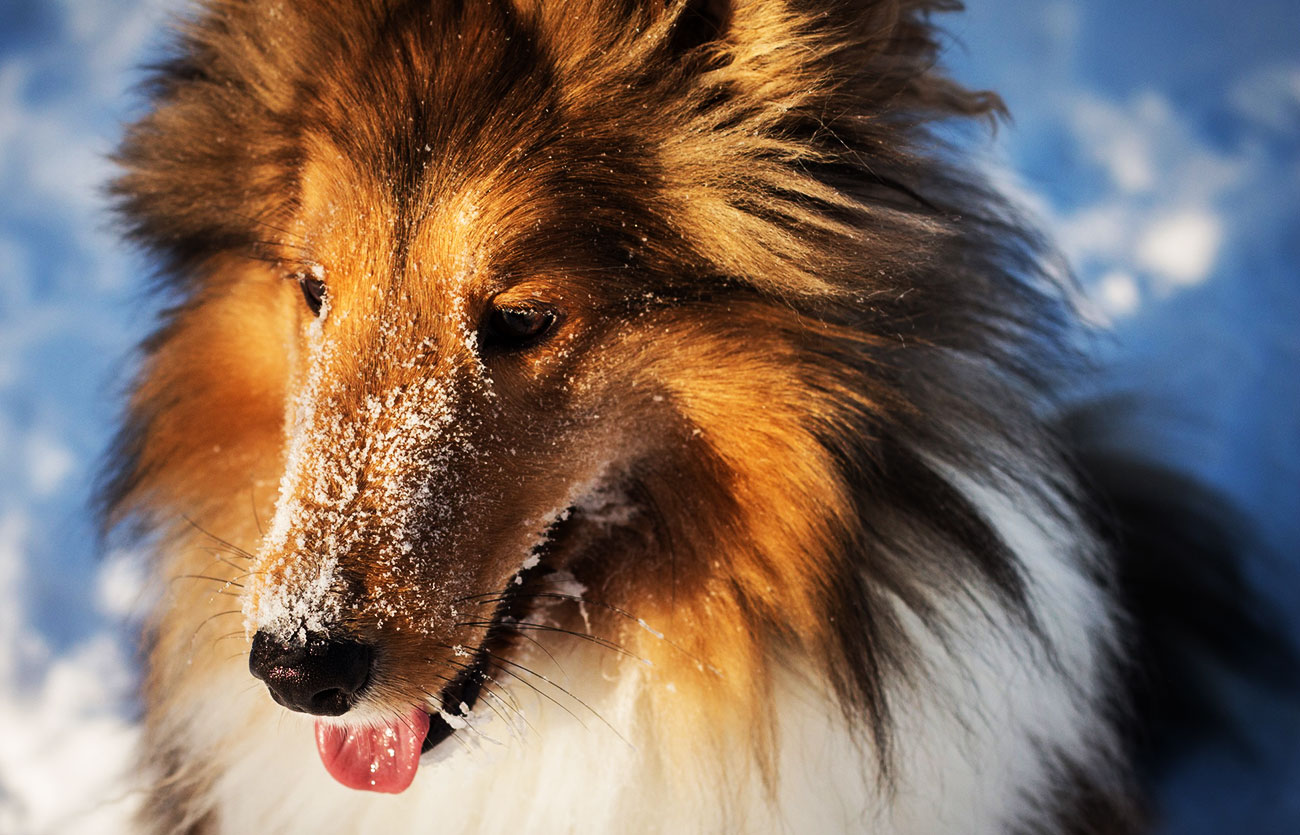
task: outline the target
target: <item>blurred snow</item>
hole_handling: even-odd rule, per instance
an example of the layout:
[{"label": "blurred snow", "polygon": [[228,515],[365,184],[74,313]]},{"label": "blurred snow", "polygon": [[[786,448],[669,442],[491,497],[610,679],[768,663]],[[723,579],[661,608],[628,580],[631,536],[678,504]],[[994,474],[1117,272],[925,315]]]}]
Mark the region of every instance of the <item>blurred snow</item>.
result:
[{"label": "blurred snow", "polygon": [[1127,316],[1136,312],[1141,303],[1141,291],[1136,279],[1130,272],[1116,269],[1106,273],[1097,280],[1093,293],[1094,298],[1104,311],[1115,316]]},{"label": "blurred snow", "polygon": [[[1292,0],[1145,0],[980,0],[965,16],[946,21],[956,39],[945,58],[963,80],[1003,92],[1017,120],[995,147],[1018,178],[1014,184],[1060,242],[1098,310],[1115,327],[1106,389],[1139,392],[1163,406],[1134,441],[1190,467],[1251,511],[1284,561],[1267,569],[1280,602],[1300,610],[1300,331],[1300,45],[1300,6]],[[127,93],[163,30],[167,0],[6,0],[0,8],[0,833],[129,832],[123,817],[134,801],[118,781],[134,746],[134,621],[141,609],[141,565],[130,553],[115,552],[100,561],[86,502],[97,459],[108,439],[131,346],[147,330],[152,312],[140,297],[148,266],[121,246],[108,226],[100,187],[112,170],[104,157],[141,103]],[[1192,763],[1168,791],[1175,813],[1166,829],[1176,833],[1300,832],[1300,753],[1251,772],[1209,757]],[[1260,723],[1278,744],[1300,750],[1300,719],[1284,710]]]},{"label": "blurred snow", "polygon": [[1196,285],[1207,279],[1214,265],[1223,237],[1222,225],[1217,215],[1206,210],[1186,209],[1174,215],[1154,219],[1143,231],[1136,248],[1135,256],[1138,264],[1169,285]]},{"label": "blurred snow", "polygon": [[108,228],[100,189],[112,170],[106,159],[126,116],[127,86],[162,20],[160,2],[9,0],[0,11],[0,367],[0,833],[128,832],[126,817],[134,801],[120,779],[135,752],[135,664],[132,619],[138,612],[140,573],[122,560],[97,561],[95,528],[87,509],[89,485],[116,411],[113,377],[149,320],[137,303],[144,266],[123,251]]}]

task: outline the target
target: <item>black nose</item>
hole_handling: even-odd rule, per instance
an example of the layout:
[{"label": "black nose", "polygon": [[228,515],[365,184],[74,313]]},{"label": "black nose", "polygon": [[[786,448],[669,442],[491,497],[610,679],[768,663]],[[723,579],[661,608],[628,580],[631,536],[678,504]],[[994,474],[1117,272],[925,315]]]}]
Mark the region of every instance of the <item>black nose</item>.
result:
[{"label": "black nose", "polygon": [[303,644],[286,644],[260,630],[253,638],[249,661],[249,669],[253,676],[265,682],[273,699],[286,708],[311,714],[332,716],[344,714],[350,709],[369,678],[373,653],[369,646],[351,641],[330,640],[318,635],[309,635]]}]

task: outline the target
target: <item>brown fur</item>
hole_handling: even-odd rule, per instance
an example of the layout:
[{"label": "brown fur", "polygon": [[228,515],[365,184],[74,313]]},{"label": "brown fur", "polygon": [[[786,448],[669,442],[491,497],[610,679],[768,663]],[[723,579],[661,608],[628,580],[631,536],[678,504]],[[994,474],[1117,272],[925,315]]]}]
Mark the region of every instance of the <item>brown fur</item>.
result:
[{"label": "brown fur", "polygon": [[[771,666],[784,651],[819,660],[847,710],[871,728],[883,763],[890,757],[890,711],[882,681],[911,675],[909,643],[879,599],[896,596],[940,632],[935,596],[977,586],[1024,615],[1021,568],[975,508],[934,470],[935,459],[1032,485],[1025,462],[1053,461],[1052,443],[1032,412],[1050,400],[1050,382],[1064,367],[1069,310],[1060,287],[1040,270],[1039,243],[930,130],[937,121],[997,115],[997,98],[961,88],[936,69],[937,37],[928,16],[959,6],[945,0],[753,2],[303,0],[294,4],[213,0],[184,31],[176,56],[153,77],[153,111],[128,131],[117,190],[131,233],[160,258],[174,307],[149,343],[107,491],[110,520],[135,516],[161,532],[160,575],[208,577],[236,592],[246,583],[269,584],[310,556],[325,527],[303,527],[307,549],[243,559],[210,553],[213,535],[254,554],[285,466],[285,399],[303,384],[303,334],[312,320],[293,278],[317,264],[326,272],[332,354],[319,410],[337,419],[329,445],[341,457],[393,425],[363,418],[367,398],[475,373],[464,336],[505,300],[552,305],[564,316],[551,337],[524,352],[482,350],[494,393],[463,388],[436,477],[363,465],[347,535],[370,545],[347,555],[341,588],[347,633],[383,643],[392,697],[417,698],[457,673],[450,647],[483,640],[454,603],[503,589],[516,569],[524,524],[560,504],[590,459],[612,449],[638,512],[633,523],[611,530],[575,517],[547,563],[576,575],[592,597],[654,624],[672,639],[660,642],[611,609],[597,611],[592,633],[654,662],[658,675],[692,689],[696,715],[665,707],[662,721],[749,742],[766,763]],[[239,652],[238,606],[200,579],[172,584],[152,629],[147,695],[157,782],[151,815],[177,826],[210,774],[167,751],[167,703],[200,681],[211,641]],[[433,477],[444,513],[407,555],[387,532],[382,482]]]}]

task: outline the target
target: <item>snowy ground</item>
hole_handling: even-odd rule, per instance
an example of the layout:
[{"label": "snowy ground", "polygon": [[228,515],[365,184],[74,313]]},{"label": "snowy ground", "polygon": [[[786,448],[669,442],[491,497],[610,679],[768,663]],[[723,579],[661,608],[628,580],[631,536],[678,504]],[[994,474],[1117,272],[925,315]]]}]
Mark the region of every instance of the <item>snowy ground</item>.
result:
[{"label": "snowy ground", "polygon": [[[1141,441],[1220,486],[1256,515],[1284,563],[1265,570],[1282,604],[1300,612],[1300,343],[1300,55],[1300,8],[1291,0],[1145,0],[985,0],[949,26],[960,41],[947,57],[963,79],[1004,92],[1018,121],[1000,134],[996,150],[1018,173],[1018,186],[1062,242],[1116,333],[1108,388],[1143,392],[1164,405],[1165,429]],[[126,553],[100,560],[86,503],[97,457],[106,443],[131,345],[148,329],[149,310],[140,293],[148,267],[114,242],[96,189],[111,172],[104,156],[140,103],[126,93],[157,42],[166,0],[3,0],[0,4],[0,740],[0,833],[128,832],[119,822],[132,800],[115,781],[133,745],[133,621],[138,611],[136,566]],[[1250,770],[1212,758],[1194,761],[1169,789],[1177,811],[1169,832],[1300,832],[1300,756],[1292,752]],[[1280,747],[1300,750],[1296,711],[1280,710],[1260,726]]]}]

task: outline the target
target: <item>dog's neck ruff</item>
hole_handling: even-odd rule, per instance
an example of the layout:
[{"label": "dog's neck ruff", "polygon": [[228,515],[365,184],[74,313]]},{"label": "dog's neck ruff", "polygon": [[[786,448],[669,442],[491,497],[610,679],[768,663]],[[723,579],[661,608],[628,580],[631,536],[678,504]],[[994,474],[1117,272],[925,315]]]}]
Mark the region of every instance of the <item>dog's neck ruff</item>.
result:
[{"label": "dog's neck ruff", "polygon": [[777,720],[775,782],[769,786],[751,758],[747,739],[699,750],[698,756],[668,761],[667,729],[647,720],[650,678],[636,660],[616,660],[604,649],[583,642],[551,658],[566,689],[586,703],[546,697],[518,682],[504,682],[511,708],[482,699],[465,726],[424,757],[410,789],[395,797],[345,789],[327,774],[316,754],[310,717],[288,714],[246,684],[246,671],[235,661],[182,711],[206,720],[185,726],[186,744],[210,757],[217,776],[203,805],[218,810],[212,823],[222,833],[356,831],[467,833],[572,832],[871,832],[921,835],[1002,833],[1034,824],[1054,812],[1031,801],[1050,795],[1067,768],[1105,769],[1111,752],[1102,707],[1111,620],[1109,605],[1087,569],[1093,544],[1077,538],[1029,497],[1008,495],[950,476],[989,517],[1025,566],[1030,614],[1040,616],[1037,636],[996,600],[975,594],[947,605],[943,638],[900,605],[897,611],[918,650],[916,679],[890,682],[892,769],[885,775],[867,735],[850,721],[815,670],[798,659],[784,659],[772,695]]}]

